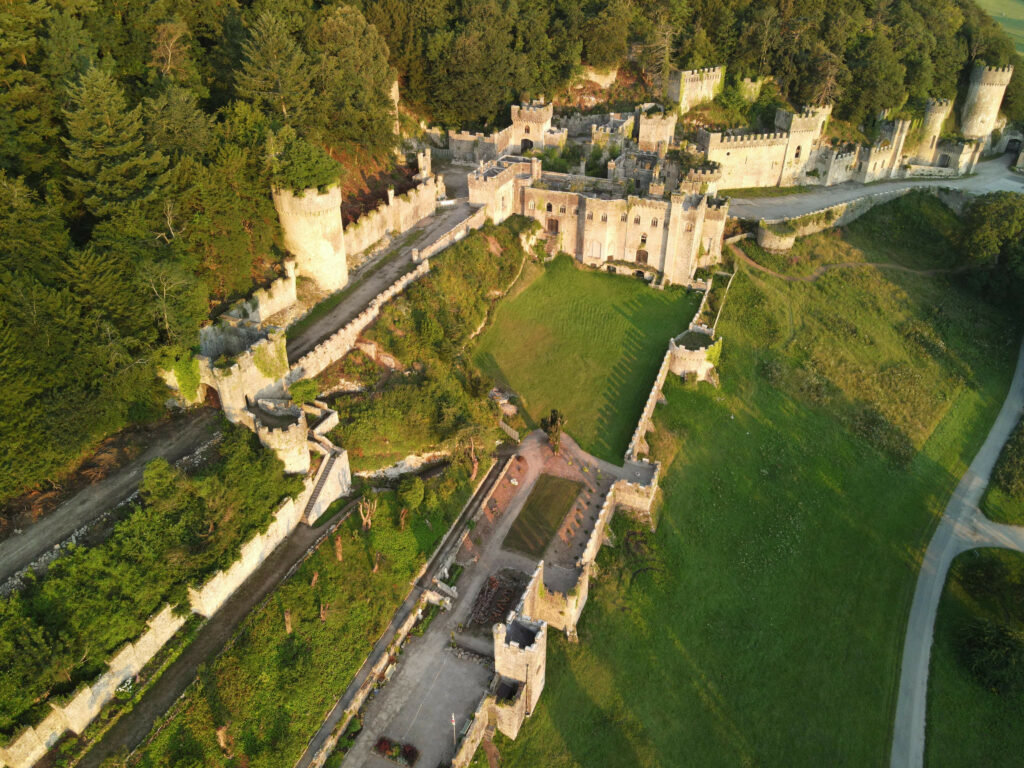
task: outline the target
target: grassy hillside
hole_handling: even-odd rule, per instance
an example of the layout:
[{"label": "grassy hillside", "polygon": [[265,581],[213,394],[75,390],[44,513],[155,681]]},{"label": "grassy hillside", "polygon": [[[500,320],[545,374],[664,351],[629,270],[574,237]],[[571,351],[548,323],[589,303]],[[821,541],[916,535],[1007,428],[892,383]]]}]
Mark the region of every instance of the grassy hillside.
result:
[{"label": "grassy hillside", "polygon": [[[607,548],[580,627],[580,645],[551,638],[546,688],[538,709],[514,744],[502,742],[505,766],[535,766],[876,766],[887,765],[900,652],[917,566],[938,515],[996,415],[1012,373],[1019,331],[1005,316],[961,287],[965,280],[863,267],[832,270],[813,283],[788,282],[745,269],[735,279],[719,329],[724,338],[720,389],[669,382],[650,442],[665,465],[660,527],[641,548]],[[956,230],[955,219],[933,199],[918,196],[876,209],[838,237],[827,232],[809,239],[806,249],[831,262],[838,247],[844,260],[919,264],[922,253],[942,251],[941,233]]]},{"label": "grassy hillside", "polygon": [[576,269],[568,257],[557,258],[525,291],[500,303],[492,324],[481,337],[473,358],[483,372],[505,383],[520,395],[524,416],[531,428],[554,407],[567,414],[566,430],[586,450],[603,459],[621,461],[671,337],[686,329],[695,312],[701,296],[674,288],[658,293],[634,278],[618,277]]},{"label": "grassy hillside", "polygon": [[978,4],[996,20],[1004,29],[1014,42],[1018,52],[1024,54],[1024,0],[977,0]]}]

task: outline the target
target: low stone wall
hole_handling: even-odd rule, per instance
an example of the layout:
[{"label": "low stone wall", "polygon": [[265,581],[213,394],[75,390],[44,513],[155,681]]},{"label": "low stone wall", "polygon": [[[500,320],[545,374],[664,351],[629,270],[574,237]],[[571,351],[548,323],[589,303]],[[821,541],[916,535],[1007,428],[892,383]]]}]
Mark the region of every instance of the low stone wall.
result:
[{"label": "low stone wall", "polygon": [[382,203],[375,209],[361,216],[344,230],[344,241],[346,253],[350,255],[360,254],[390,233],[404,233],[425,217],[432,215],[436,211],[439,188],[435,176],[430,176],[427,180],[402,195],[395,196],[393,190],[389,190],[387,203]]},{"label": "low stone wall", "polygon": [[789,231],[781,228],[787,226],[784,224],[768,225],[763,222],[759,227],[757,233],[757,242],[759,246],[770,252],[784,252],[789,250],[795,245],[796,235],[795,230]]},{"label": "low stone wall", "polygon": [[413,249],[413,260],[417,261],[428,258],[443,250],[464,237],[471,231],[481,228],[487,219],[485,207],[480,207],[465,219],[454,226],[422,250]]},{"label": "low stone wall", "polygon": [[287,383],[315,376],[353,349],[360,334],[377,319],[383,306],[406,287],[410,283],[425,275],[430,269],[429,261],[424,260],[414,269],[404,275],[373,299],[361,313],[335,333],[322,342],[292,365],[286,377]]},{"label": "low stone wall", "polygon": [[238,301],[227,311],[227,315],[240,319],[258,323],[262,323],[275,314],[294,305],[297,299],[296,286],[296,263],[294,258],[288,257],[284,262],[285,275],[271,282],[267,287],[259,288],[247,299]]},{"label": "low stone wall", "polygon": [[483,696],[474,713],[470,728],[459,743],[457,751],[451,762],[451,768],[466,768],[472,760],[480,744],[487,729],[489,717],[495,706],[495,697],[488,692]]}]

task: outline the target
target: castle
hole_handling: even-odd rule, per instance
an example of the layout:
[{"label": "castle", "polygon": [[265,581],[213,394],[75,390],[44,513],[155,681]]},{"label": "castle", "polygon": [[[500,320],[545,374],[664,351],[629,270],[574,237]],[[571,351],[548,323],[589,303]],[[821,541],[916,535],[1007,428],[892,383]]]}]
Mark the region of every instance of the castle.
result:
[{"label": "castle", "polygon": [[628,193],[626,184],[620,181],[542,171],[540,159],[508,156],[476,168],[468,177],[470,203],[483,206],[489,218],[497,224],[514,213],[538,220],[549,239],[555,240],[560,248],[588,266],[599,267],[620,261],[641,271],[654,270],[672,283],[683,284],[690,282],[695,269],[719,261],[728,203],[705,195],[680,193],[639,195]]},{"label": "castle", "polygon": [[833,144],[824,135],[831,112],[831,106],[803,108],[798,114],[780,108],[775,114],[775,131],[761,134],[742,131],[698,131],[696,149],[702,153],[705,161],[721,173],[720,184],[727,189],[804,184],[832,185],[849,181],[868,183],[879,180],[924,177],[950,177],[971,173],[984,152],[994,148],[993,133],[1006,125],[999,115],[999,108],[1013,72],[1013,67],[987,67],[979,63],[971,71],[969,88],[960,114],[961,138],[943,138],[943,129],[954,110],[952,102],[944,99],[929,99],[920,124],[901,118],[881,121],[878,137],[871,145]]}]

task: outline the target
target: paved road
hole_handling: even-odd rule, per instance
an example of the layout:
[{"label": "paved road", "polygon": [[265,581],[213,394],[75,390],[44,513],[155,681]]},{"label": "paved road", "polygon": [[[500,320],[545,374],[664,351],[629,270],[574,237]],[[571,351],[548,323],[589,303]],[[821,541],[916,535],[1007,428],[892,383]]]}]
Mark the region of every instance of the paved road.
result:
[{"label": "paved road", "polygon": [[169,709],[196,677],[198,667],[214,658],[222,649],[243,619],[274,589],[283,581],[292,567],[303,560],[307,551],[325,537],[356,508],[354,502],[347,505],[324,523],[316,527],[300,524],[292,534],[276,548],[260,567],[202,627],[196,637],[144,695],[131,711],[124,715],[85,756],[79,764],[80,768],[97,768],[105,758],[122,750],[131,751],[144,740],[151,730],[156,719]]},{"label": "paved road", "polygon": [[466,526],[478,508],[481,500],[490,490],[508,459],[507,455],[494,465],[434,553],[423,574],[395,614],[389,626],[375,644],[371,652],[350,684],[331,710],[296,764],[293,768],[308,768],[316,755],[324,745],[354,699],[356,694],[374,667],[387,651],[401,625],[409,616],[416,605],[423,590],[431,586],[439,564],[445,560],[451,549],[457,545]]},{"label": "paved road", "polygon": [[75,532],[135,493],[146,463],[161,456],[172,463],[193,452],[210,437],[217,415],[214,410],[204,409],[183,418],[180,429],[162,442],[148,447],[139,457],[100,481],[80,491],[21,533],[10,537],[0,543],[0,583],[32,563],[48,551],[66,540]]},{"label": "paved road", "polygon": [[1010,154],[978,164],[976,175],[963,178],[944,179],[900,180],[863,185],[851,182],[833,186],[817,188],[806,193],[759,198],[731,198],[729,215],[746,219],[777,218],[798,216],[833,205],[873,194],[900,189],[932,186],[949,187],[975,193],[1002,191],[1014,191],[1024,193],[1024,175],[1013,172],[1010,168]]},{"label": "paved road", "polygon": [[890,763],[891,768],[921,768],[923,763],[929,663],[936,615],[947,572],[953,559],[966,550],[981,547],[1000,547],[1024,552],[1024,528],[997,524],[985,518],[978,507],[999,453],[1024,410],[1024,341],[1022,344],[1014,377],[1004,403],[984,443],[959,483],[927,548],[916,585],[905,640]]},{"label": "paved road", "polygon": [[287,349],[289,363],[295,362],[320,342],[338,330],[359,314],[375,296],[392,284],[403,274],[412,268],[412,249],[417,248],[422,249],[470,215],[473,210],[464,199],[452,206],[438,209],[437,213],[420,221],[411,229],[396,238],[396,243],[359,271],[373,270],[373,264],[387,259],[385,265],[361,279],[358,272],[353,275],[353,287],[338,306],[308,327],[297,338],[288,340]]}]

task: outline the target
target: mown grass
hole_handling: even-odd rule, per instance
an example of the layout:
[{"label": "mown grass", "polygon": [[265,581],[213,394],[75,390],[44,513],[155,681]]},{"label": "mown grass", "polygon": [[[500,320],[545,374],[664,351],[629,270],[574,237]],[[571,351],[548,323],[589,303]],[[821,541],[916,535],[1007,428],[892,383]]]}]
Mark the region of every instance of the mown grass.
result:
[{"label": "mown grass", "polygon": [[747,199],[786,196],[805,193],[811,191],[811,187],[803,185],[780,187],[732,188],[719,190],[718,197],[731,197]]},{"label": "mown grass", "polygon": [[[926,724],[926,765],[930,768],[950,768],[969,765],[982,765],[994,768],[1019,766],[1024,748],[1024,734],[1020,727],[1024,712],[1024,697],[1020,694],[1001,694],[985,688],[961,662],[962,634],[967,623],[978,618],[1010,623],[1018,632],[1024,631],[1024,614],[1021,609],[1020,592],[1024,579],[1024,556],[1014,552],[993,549],[972,551],[960,555],[953,563],[939,607],[932,651]],[[992,573],[1001,574],[1003,578],[992,578]]]},{"label": "mown grass", "polygon": [[[786,283],[740,267],[718,328],[725,342],[720,366],[721,388],[683,385],[671,376],[649,442],[664,465],[659,529],[641,546],[604,548],[581,625],[579,646],[551,637],[545,694],[516,742],[501,744],[505,766],[856,766],[887,766],[903,636],[920,557],[949,495],[987,433],[1006,393],[1017,348],[1018,323],[951,280],[867,268],[832,272],[814,283]],[[898,205],[877,211],[875,224],[893,232],[910,225]],[[860,258],[875,262],[884,254],[865,239]],[[888,243],[885,258],[915,259],[913,251],[894,252]],[[615,520],[619,542],[628,520]],[[827,234],[812,239],[829,248]]]},{"label": "mown grass", "polygon": [[521,397],[521,410],[531,429],[554,407],[567,415],[566,431],[589,453],[610,461],[621,460],[649,392],[649,388],[667,348],[668,340],[686,328],[699,304],[700,294],[673,289],[660,292],[633,278],[615,276],[577,269],[568,257],[562,256],[550,263],[544,273],[523,292],[498,304],[492,324],[481,336],[472,357],[482,371],[510,387]]},{"label": "mown grass", "polygon": [[560,524],[568,513],[582,487],[582,483],[546,474],[540,476],[503,542],[504,548],[521,552],[535,558],[540,557],[553,537]]},{"label": "mown grass", "polygon": [[[441,477],[427,483],[438,504],[412,515],[403,529],[399,521],[401,505],[394,492],[382,493],[370,532],[361,531],[359,514],[353,514],[237,629],[228,646],[155,728],[150,740],[137,751],[129,764],[141,766],[245,766],[273,768],[294,764],[328,710],[348,684],[410,589],[410,583],[472,492],[466,467],[455,464]],[[217,729],[224,727],[227,748],[219,747]],[[342,539],[342,561],[336,559],[334,539]],[[286,633],[285,612],[290,612],[292,634]],[[373,568],[379,552],[381,557],[377,573]],[[320,606],[326,606],[323,621]]]}]

